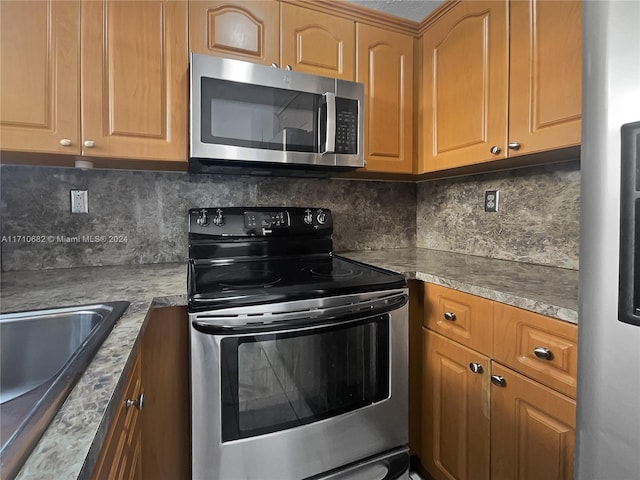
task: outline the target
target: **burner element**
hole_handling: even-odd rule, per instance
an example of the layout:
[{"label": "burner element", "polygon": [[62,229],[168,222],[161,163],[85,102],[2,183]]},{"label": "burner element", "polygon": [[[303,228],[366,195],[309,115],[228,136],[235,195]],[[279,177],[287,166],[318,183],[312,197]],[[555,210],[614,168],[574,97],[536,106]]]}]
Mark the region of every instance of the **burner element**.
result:
[{"label": "burner element", "polygon": [[281,277],[277,274],[269,270],[262,268],[256,268],[256,265],[248,266],[243,266],[233,265],[225,268],[225,271],[215,274],[213,278],[221,287],[232,288],[250,288],[269,287],[281,281]]},{"label": "burner element", "polygon": [[346,266],[336,266],[332,264],[326,264],[328,265],[315,266],[310,268],[310,272],[314,277],[323,278],[339,278],[341,279],[354,278],[358,277],[362,275],[362,270],[355,270]]}]

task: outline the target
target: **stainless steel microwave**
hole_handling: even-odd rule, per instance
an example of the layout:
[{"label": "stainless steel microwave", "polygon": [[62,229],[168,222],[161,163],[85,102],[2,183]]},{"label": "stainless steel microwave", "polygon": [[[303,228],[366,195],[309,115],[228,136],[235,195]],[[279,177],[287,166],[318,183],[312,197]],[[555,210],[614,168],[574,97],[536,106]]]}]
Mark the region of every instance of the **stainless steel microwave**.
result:
[{"label": "stainless steel microwave", "polygon": [[190,104],[191,111],[189,171],[193,173],[231,173],[309,176],[328,176],[363,166],[364,86],[360,83],[312,75],[230,59],[191,53]]}]

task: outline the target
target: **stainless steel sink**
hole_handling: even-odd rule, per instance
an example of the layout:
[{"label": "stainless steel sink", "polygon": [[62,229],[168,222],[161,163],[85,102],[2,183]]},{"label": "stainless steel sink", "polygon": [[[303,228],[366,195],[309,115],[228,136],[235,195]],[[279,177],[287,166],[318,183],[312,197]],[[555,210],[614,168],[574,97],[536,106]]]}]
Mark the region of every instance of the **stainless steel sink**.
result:
[{"label": "stainless steel sink", "polygon": [[2,444],[0,448],[0,469],[2,479],[14,477],[77,381],[116,322],[128,307],[129,302],[110,302],[100,304],[5,314],[0,315],[0,437]]}]

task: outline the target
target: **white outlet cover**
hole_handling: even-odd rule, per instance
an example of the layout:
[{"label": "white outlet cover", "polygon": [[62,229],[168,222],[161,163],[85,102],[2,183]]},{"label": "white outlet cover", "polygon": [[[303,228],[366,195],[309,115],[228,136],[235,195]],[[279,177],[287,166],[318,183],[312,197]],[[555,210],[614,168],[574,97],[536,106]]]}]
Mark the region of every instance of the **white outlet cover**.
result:
[{"label": "white outlet cover", "polygon": [[88,190],[70,190],[71,204],[71,213],[88,213]]}]

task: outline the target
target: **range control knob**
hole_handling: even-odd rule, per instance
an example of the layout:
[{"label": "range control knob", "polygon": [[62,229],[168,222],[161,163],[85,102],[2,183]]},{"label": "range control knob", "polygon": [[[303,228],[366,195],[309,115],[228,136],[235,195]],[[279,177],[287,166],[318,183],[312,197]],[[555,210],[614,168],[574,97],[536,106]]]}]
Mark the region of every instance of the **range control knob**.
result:
[{"label": "range control knob", "polygon": [[309,225],[313,223],[313,218],[312,213],[310,209],[306,209],[305,212],[305,214],[303,218],[304,222]]},{"label": "range control knob", "polygon": [[209,221],[206,210],[202,209],[198,216],[196,220],[196,223],[201,226],[206,226],[209,222]]},{"label": "range control knob", "polygon": [[216,211],[216,215],[214,216],[212,220],[214,224],[214,225],[219,226],[223,224],[224,222],[224,217],[221,209],[217,209]]},{"label": "range control knob", "polygon": [[321,225],[323,225],[326,223],[327,219],[326,215],[322,210],[318,210],[316,217],[317,222]]}]

